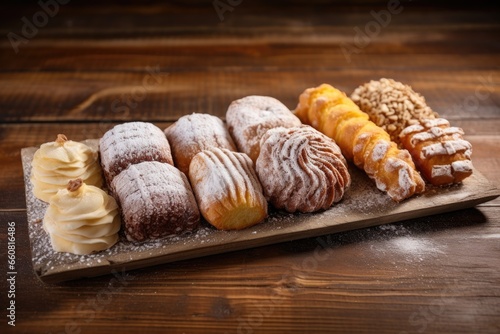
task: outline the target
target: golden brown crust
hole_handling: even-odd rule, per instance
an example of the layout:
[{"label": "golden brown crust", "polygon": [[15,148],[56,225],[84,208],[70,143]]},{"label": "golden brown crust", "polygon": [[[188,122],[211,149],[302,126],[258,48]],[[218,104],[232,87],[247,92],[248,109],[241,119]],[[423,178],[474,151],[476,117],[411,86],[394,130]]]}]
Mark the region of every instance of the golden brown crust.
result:
[{"label": "golden brown crust", "polygon": [[463,131],[461,128],[451,127],[448,121],[441,118],[435,119],[423,120],[421,124],[410,126],[406,128],[401,132],[400,137],[401,142],[404,147],[408,148],[416,164],[426,179],[434,185],[444,185],[461,182],[464,179],[472,174],[473,170],[471,161],[472,145],[467,141],[463,139]]},{"label": "golden brown crust", "polygon": [[225,230],[239,230],[259,223],[267,217],[267,203],[262,192],[262,188],[253,168],[252,162],[246,154],[235,152],[226,149],[212,148],[201,152],[192,159],[189,170],[189,176],[201,213],[207,221],[218,229]]},{"label": "golden brown crust", "polygon": [[425,183],[417,171],[409,153],[405,150],[399,150],[396,144],[390,140],[389,134],[369,120],[368,115],[359,110],[358,106],[342,92],[329,85],[324,84],[318,87],[307,89],[300,97],[295,113],[303,123],[310,124],[336,141],[346,158],[352,160],[360,168],[364,169],[368,176],[376,182],[377,188],[388,193],[393,200],[400,201],[413,195],[423,192],[425,188]]}]

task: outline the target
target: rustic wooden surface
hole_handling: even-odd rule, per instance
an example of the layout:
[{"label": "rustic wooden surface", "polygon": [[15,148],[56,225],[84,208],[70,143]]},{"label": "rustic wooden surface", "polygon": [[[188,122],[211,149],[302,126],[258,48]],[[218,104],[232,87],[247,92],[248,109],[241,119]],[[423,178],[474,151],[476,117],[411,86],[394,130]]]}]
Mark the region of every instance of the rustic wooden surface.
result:
[{"label": "rustic wooden surface", "polygon": [[129,272],[55,285],[44,284],[35,277],[30,260],[20,149],[52,140],[61,131],[76,140],[100,136],[115,123],[131,120],[147,120],[164,127],[181,115],[197,111],[223,116],[230,101],[248,94],[270,94],[293,108],[302,89],[326,81],[348,92],[367,80],[388,76],[413,85],[436,111],[463,127],[474,147],[473,160],[475,167],[500,187],[500,40],[500,9],[480,0],[475,7],[433,7],[432,2],[402,1],[403,12],[392,15],[389,23],[348,61],[339,46],[355,44],[355,26],[361,29],[374,20],[369,11],[385,10],[388,2],[364,1],[351,6],[316,0],[317,6],[282,1],[269,5],[244,0],[220,20],[209,0],[186,3],[182,1],[119,5],[72,1],[60,7],[58,13],[15,53],[6,36],[10,31],[20,35],[24,16],[30,21],[40,6],[22,4],[2,5],[0,20],[0,112],[0,207],[1,269],[7,273],[7,222],[16,222],[16,327],[7,326],[8,286],[4,278],[1,283],[2,333],[106,333],[111,332],[238,333],[384,332],[393,333],[498,333],[500,324],[500,199],[465,210],[396,223],[382,228],[368,228],[168,264]]}]

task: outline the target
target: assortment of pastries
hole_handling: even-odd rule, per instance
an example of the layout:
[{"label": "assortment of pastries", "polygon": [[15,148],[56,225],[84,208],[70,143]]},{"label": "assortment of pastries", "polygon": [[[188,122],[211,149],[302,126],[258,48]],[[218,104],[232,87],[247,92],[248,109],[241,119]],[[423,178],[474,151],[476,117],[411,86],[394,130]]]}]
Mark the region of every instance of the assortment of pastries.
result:
[{"label": "assortment of pastries", "polygon": [[181,117],[175,123],[163,130],[148,122],[130,122],[117,125],[105,133],[99,142],[99,150],[95,151],[84,144],[68,140],[64,135],[58,135],[56,141],[42,145],[33,157],[31,180],[35,197],[49,204],[42,223],[55,251],[86,255],[106,249],[118,242],[120,232],[130,242],[139,242],[192,232],[197,229],[203,219],[218,230],[240,230],[263,222],[268,214],[268,203],[278,210],[306,213],[329,209],[342,199],[351,184],[348,161],[365,171],[379,189],[397,202],[424,192],[427,183],[442,186],[461,182],[472,173],[471,144],[463,138],[463,130],[452,126],[428,107],[423,97],[408,86],[390,79],[368,82],[355,89],[350,98],[343,92],[327,84],[307,89],[300,95],[297,107],[293,112],[275,98],[263,96],[247,96],[231,103],[226,114],[226,122],[213,115],[195,113]]}]

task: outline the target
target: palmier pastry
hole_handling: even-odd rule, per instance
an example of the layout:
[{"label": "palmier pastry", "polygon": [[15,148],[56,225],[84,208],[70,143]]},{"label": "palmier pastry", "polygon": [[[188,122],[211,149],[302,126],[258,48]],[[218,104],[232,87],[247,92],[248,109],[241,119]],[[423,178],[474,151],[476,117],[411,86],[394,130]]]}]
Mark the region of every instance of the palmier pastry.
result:
[{"label": "palmier pastry", "polygon": [[304,126],[289,128],[278,127],[267,131],[262,139],[260,154],[256,163],[256,170],[264,189],[265,196],[276,208],[283,209],[289,212],[311,212],[328,209],[334,203],[340,201],[351,181],[347,168],[346,162],[335,142],[321,133],[309,126]]},{"label": "palmier pastry", "polygon": [[444,185],[454,183],[458,183],[472,174],[473,170],[471,161],[472,145],[467,141],[463,139],[463,129],[451,126],[446,119],[438,118],[436,119],[423,120],[421,124],[413,125],[406,128],[400,133],[400,138],[403,146],[407,148],[411,154],[417,166],[428,181],[434,185]]},{"label": "palmier pastry", "polygon": [[253,168],[252,162],[246,154],[213,147],[209,150],[205,150],[199,153],[192,159],[189,169],[189,176],[201,213],[207,221],[218,229],[225,230],[239,230],[257,224],[267,217],[267,202],[262,192],[262,188]]},{"label": "palmier pastry", "polygon": [[396,143],[392,142],[388,133],[369,120],[367,114],[362,112],[355,103],[342,92],[327,84],[305,90],[301,95],[295,113],[305,124],[310,124],[334,140],[338,144],[346,158],[352,160],[357,166],[365,171],[370,178],[374,179],[378,189],[386,192],[394,201],[400,201],[425,190],[425,183],[417,171],[408,150],[399,150]]},{"label": "palmier pastry", "polygon": [[399,133],[408,126],[418,124],[423,120],[437,117],[437,115],[427,104],[424,97],[420,94],[416,92],[409,86],[391,79],[383,78],[377,81],[373,80],[358,87],[354,91],[351,95],[351,99],[358,105],[361,110],[369,115],[371,121],[388,132],[394,142],[399,143]]},{"label": "palmier pastry", "polygon": [[223,121],[218,117],[207,114],[195,113],[189,115],[183,116],[176,122],[164,131],[171,146],[175,166],[187,175],[189,171],[189,165],[193,157],[201,151],[215,147],[228,149],[232,151],[237,151],[236,147]]},{"label": "palmier pastry", "polygon": [[131,165],[114,178],[112,182],[113,189],[122,211],[122,222],[127,239],[133,241],[140,241],[173,235],[191,231],[197,228],[200,218],[199,211],[189,183],[186,176],[172,165],[155,161],[147,161],[137,164]]},{"label": "palmier pastry", "polygon": [[110,185],[114,177],[130,165],[146,161],[156,161],[173,164],[170,147],[164,133],[157,127],[151,123],[139,122],[130,122],[117,125],[105,133],[100,140],[100,148],[101,162],[108,185]]},{"label": "palmier pastry", "polygon": [[226,114],[226,121],[228,125],[229,132],[235,141],[239,151],[245,153],[255,162],[259,154],[260,148],[260,140],[267,130],[280,126],[288,128],[301,125],[300,120],[290,112],[288,108],[275,98],[263,96],[247,96],[231,103]]}]

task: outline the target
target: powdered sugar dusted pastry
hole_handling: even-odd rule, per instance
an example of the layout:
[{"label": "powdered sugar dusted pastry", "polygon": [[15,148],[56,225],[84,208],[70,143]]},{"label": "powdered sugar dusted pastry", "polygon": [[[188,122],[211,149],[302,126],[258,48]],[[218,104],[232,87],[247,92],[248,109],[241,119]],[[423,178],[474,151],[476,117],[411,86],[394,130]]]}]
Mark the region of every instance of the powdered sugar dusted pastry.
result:
[{"label": "powdered sugar dusted pastry", "polygon": [[186,176],[173,166],[168,164],[155,161],[148,161],[137,164],[131,165],[113,179],[112,186],[122,211],[122,219],[126,236],[130,241],[142,241],[191,231],[197,228],[200,218],[196,201]]},{"label": "powdered sugar dusted pastry", "polygon": [[59,190],[51,199],[43,220],[43,227],[50,237],[52,247],[55,251],[72,253],[80,255],[87,254],[108,249],[118,241],[118,232],[120,228],[120,218],[117,204],[113,198],[97,187],[85,184],[81,179],[69,181],[67,188]]},{"label": "powdered sugar dusted pastry", "polygon": [[151,123],[139,122],[130,122],[117,125],[105,133],[100,142],[101,163],[109,186],[113,178],[130,165],[139,163],[145,161],[156,161],[173,164],[173,160],[171,155],[170,146],[163,132],[157,127]]},{"label": "powdered sugar dusted pastry", "polygon": [[65,188],[70,180],[80,178],[89,185],[93,185],[99,187],[103,185],[102,171],[98,161],[98,153],[85,144],[68,140],[65,135],[59,134],[54,142],[45,143],[35,152],[32,164],[32,168],[31,181],[33,185],[33,194],[39,199],[46,202],[61,189]]},{"label": "powdered sugar dusted pastry", "polygon": [[369,115],[371,121],[388,132],[394,142],[399,143],[399,134],[405,127],[420,123],[420,120],[434,118],[438,115],[427,104],[424,97],[415,91],[409,86],[392,79],[383,78],[379,80],[373,80],[358,87],[354,91],[351,95],[351,99],[358,105],[361,110]]},{"label": "powdered sugar dusted pastry", "polygon": [[335,142],[326,136],[309,126],[286,128],[281,127],[269,130],[263,137],[260,153],[256,163],[256,170],[263,186],[266,197],[275,207],[291,212],[312,212],[329,208],[334,203],[340,201],[351,181],[347,168],[346,162]]},{"label": "powdered sugar dusted pastry", "polygon": [[189,176],[201,213],[209,223],[221,230],[239,230],[257,224],[267,217],[267,202],[263,195],[261,186],[253,168],[252,162],[246,154],[235,152],[226,149],[213,148],[206,150],[199,153],[192,159],[189,170]]},{"label": "powdered sugar dusted pastry", "polygon": [[229,131],[235,141],[239,151],[246,153],[255,163],[260,152],[260,140],[267,130],[280,126],[285,127],[292,127],[301,125],[300,121],[296,116],[292,114],[288,108],[275,98],[263,96],[248,96],[232,102],[226,114],[226,120]]},{"label": "powdered sugar dusted pastry", "polygon": [[471,161],[472,145],[467,141],[463,139],[463,131],[461,128],[451,127],[448,121],[442,118],[423,120],[421,124],[412,125],[404,129],[400,134],[400,139],[404,147],[408,149],[412,156],[417,166],[428,181],[434,185],[443,185],[462,182],[461,181],[472,174],[473,170]]},{"label": "powdered sugar dusted pastry", "polygon": [[176,122],[164,131],[171,146],[175,166],[187,175],[189,171],[189,165],[193,157],[201,151],[215,147],[228,149],[232,151],[237,151],[236,147],[225,125],[221,119],[215,116],[207,114],[194,113],[190,115],[183,116]]}]

